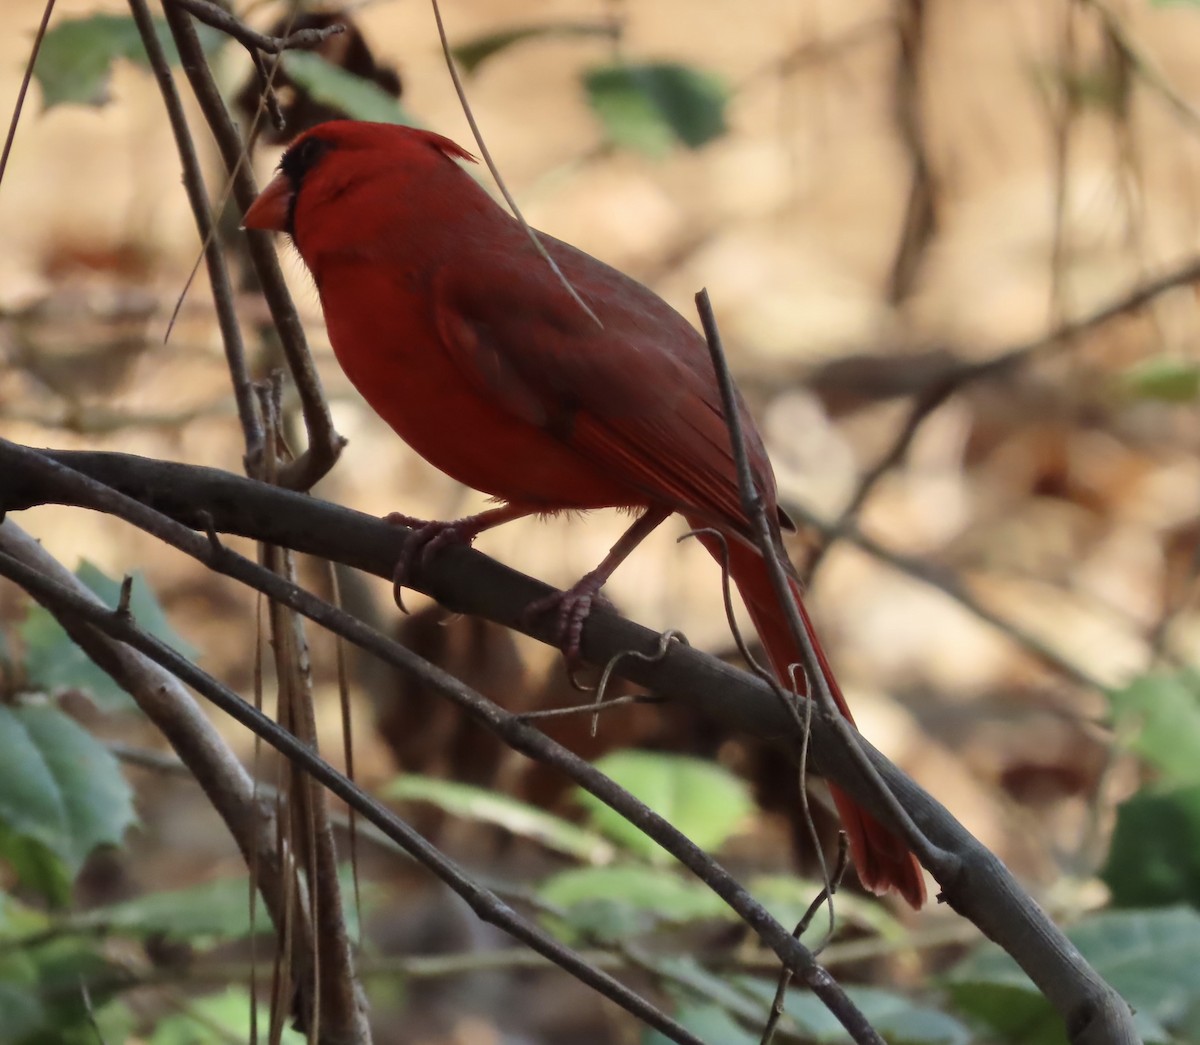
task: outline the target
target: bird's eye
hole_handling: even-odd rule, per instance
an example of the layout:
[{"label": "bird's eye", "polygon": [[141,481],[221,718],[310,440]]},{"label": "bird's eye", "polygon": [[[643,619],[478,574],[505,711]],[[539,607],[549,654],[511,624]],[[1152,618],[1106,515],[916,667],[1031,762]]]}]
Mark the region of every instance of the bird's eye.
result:
[{"label": "bird's eye", "polygon": [[317,137],[308,137],[288,148],[280,162],[280,168],[296,187],[300,184],[305,176],[315,165],[323,154],[329,150],[330,144],[327,140]]}]

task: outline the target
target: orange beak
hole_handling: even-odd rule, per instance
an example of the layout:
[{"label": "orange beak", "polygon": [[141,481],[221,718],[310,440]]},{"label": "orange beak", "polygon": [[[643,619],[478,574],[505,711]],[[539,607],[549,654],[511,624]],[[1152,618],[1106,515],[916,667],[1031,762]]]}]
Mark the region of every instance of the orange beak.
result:
[{"label": "orange beak", "polygon": [[243,217],[242,228],[249,229],[286,231],[294,192],[290,179],[281,171],[265,187]]}]

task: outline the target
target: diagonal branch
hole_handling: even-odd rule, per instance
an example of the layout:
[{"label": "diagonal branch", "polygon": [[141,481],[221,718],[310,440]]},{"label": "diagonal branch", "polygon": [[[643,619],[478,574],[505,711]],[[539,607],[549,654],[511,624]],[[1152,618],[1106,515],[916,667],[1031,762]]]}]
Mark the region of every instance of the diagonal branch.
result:
[{"label": "diagonal branch", "polygon": [[[0,439],[0,510],[12,511],[45,503],[73,504],[118,514],[160,537],[167,533],[156,514],[139,514],[116,490],[189,526],[238,534],[307,552],[390,579],[407,533],[370,516],[217,470],[115,454],[58,452],[43,455]],[[1000,945],[1019,963],[1063,1019],[1073,1045],[1123,1045],[1136,1040],[1127,1007],[1005,868],[944,807],[860,737],[859,743],[886,783],[930,842],[959,856],[963,868],[954,882],[941,882],[944,900]],[[793,967],[804,961],[787,932],[746,896],[740,885],[685,841],[680,849],[673,828],[660,822],[570,753],[445,675],[360,624],[304,593],[273,587],[269,593],[297,606],[304,614],[410,671],[414,671],[517,750],[562,769],[677,855],[730,904],[776,954]],[[604,664],[621,651],[640,651],[646,658],[623,657],[616,670],[622,677],[665,694],[684,695],[694,709],[730,730],[795,745],[795,726],[771,689],[755,678],[696,650],[672,642],[663,657],[654,656],[662,640],[658,634],[605,610],[596,610],[583,630],[582,653],[591,663]],[[432,562],[419,579],[424,591],[452,610],[483,617],[554,644],[551,622],[524,619],[524,607],[551,589],[472,550],[452,547]],[[821,716],[813,716],[811,757],[817,769],[883,821],[888,813]],[[213,562],[207,541],[195,533],[170,530],[169,541],[225,573],[265,591],[269,584],[254,572],[232,567],[228,553]],[[84,473],[112,489],[85,482]]]},{"label": "diagonal branch", "polygon": [[287,50],[309,48],[317,46],[332,36],[345,32],[345,25],[336,24],[320,28],[300,29],[282,37],[265,34],[251,28],[228,11],[209,0],[168,0],[173,4],[185,10],[198,20],[236,40],[249,50],[277,54]]},{"label": "diagonal branch", "polygon": [[825,540],[812,556],[805,572],[805,581],[809,584],[832,544],[850,531],[859,512],[880,480],[904,459],[922,425],[932,413],[965,387],[975,382],[1010,374],[1029,362],[1061,352],[1076,339],[1147,306],[1166,293],[1200,283],[1200,258],[1193,256],[1174,268],[1135,286],[1082,317],[1063,321],[1044,334],[1014,344],[983,361],[954,363],[917,395],[892,444],[863,476],[849,502],[832,525],[826,528]]},{"label": "diagonal branch", "polygon": [[139,628],[129,616],[116,613],[77,593],[0,550],[0,573],[66,616],[78,618],[97,631],[138,651],[205,697],[355,809],[462,897],[483,920],[495,924],[676,1041],[703,1045],[699,1040],[603,971],[597,969],[511,909],[499,897],[479,885],[400,818],[315,754],[307,745],[161,641]]},{"label": "diagonal branch", "polygon": [[[314,993],[311,926],[304,917],[307,905],[294,899],[305,891],[302,881],[285,886],[285,874],[294,875],[294,866],[285,866],[273,844],[269,809],[258,802],[253,781],[194,699],[174,674],[66,610],[60,600],[40,600],[87,655],[129,693],[140,709],[168,740],[186,771],[199,785],[237,843],[276,928],[282,927],[288,918],[287,909],[292,898],[291,918],[297,919],[291,954],[292,968],[301,992],[296,1004],[303,1010]],[[97,598],[35,540],[9,519],[0,523],[0,553],[107,613]]]},{"label": "diagonal branch", "polygon": [[[194,557],[216,572],[244,582],[395,666],[415,674],[454,703],[475,722],[497,735],[513,750],[554,767],[619,813],[669,852],[727,903],[843,1023],[856,1042],[878,1042],[860,1011],[811,953],[745,891],[738,880],[670,823],[582,759],[516,715],[511,714],[440,669],[350,615],[138,501],[42,454],[0,439],[0,464],[13,487],[20,489],[25,479],[55,498],[115,515]],[[353,783],[331,785],[329,773],[343,781],[340,774],[322,771],[317,778],[349,803],[346,791],[358,792]],[[207,532],[217,529],[216,513],[201,507],[196,514]],[[382,574],[391,577],[400,552],[392,540]],[[248,716],[263,717],[248,705],[232,710],[221,703],[222,708],[245,723]],[[358,809],[369,819],[376,815],[373,800],[363,794]],[[404,537],[404,528],[371,519],[395,537]],[[553,622],[543,622],[538,630],[543,641],[552,641]],[[542,937],[532,938],[505,927],[531,946],[546,946]],[[513,617],[525,617],[524,609],[533,599],[525,598],[512,610]],[[310,769],[310,759],[324,766],[305,746],[301,764]],[[279,750],[273,734],[259,733]],[[319,503],[301,495],[294,495],[299,503]],[[194,685],[191,665],[183,679]],[[435,851],[439,867],[450,862]],[[644,638],[662,639],[639,627]],[[288,758],[295,739],[288,733]],[[268,537],[269,544],[288,544]],[[288,493],[276,487],[263,486],[279,493]],[[865,1026],[868,1034],[853,1034]],[[271,732],[279,728],[268,720]],[[585,638],[584,655],[590,655]]]}]

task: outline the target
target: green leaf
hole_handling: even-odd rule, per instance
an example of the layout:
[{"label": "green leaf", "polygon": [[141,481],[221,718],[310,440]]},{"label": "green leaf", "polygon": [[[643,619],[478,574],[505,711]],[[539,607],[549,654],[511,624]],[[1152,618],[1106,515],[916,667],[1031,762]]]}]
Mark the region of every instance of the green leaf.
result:
[{"label": "green leaf", "polygon": [[1174,403],[1187,403],[1196,401],[1200,396],[1200,365],[1186,360],[1169,357],[1159,357],[1144,361],[1124,371],[1119,377],[1120,385],[1125,392],[1136,397]]},{"label": "green leaf", "polygon": [[[716,975],[691,959],[663,958],[653,961],[673,997],[678,998],[677,1019],[704,1040],[722,1044],[760,1041],[762,1027],[777,990],[775,980],[741,975]],[[969,1045],[974,1039],[970,1030],[956,1018],[897,993],[869,987],[849,986],[845,991],[869,1021],[892,1045]],[[794,985],[788,992],[780,1028],[789,1041],[798,1037],[818,1045],[852,1045],[852,1039],[821,1001],[804,988]],[[643,1041],[657,1045],[663,1038],[648,1034]]]},{"label": "green leaf", "polygon": [[0,1027],[4,1028],[4,1040],[19,1042],[42,1030],[48,1024],[48,1016],[36,989],[37,981],[36,967],[27,955],[9,954],[0,959]]},{"label": "green leaf", "polygon": [[[958,1020],[936,1009],[916,1003],[912,999],[890,991],[865,986],[847,986],[846,994],[876,1030],[892,1045],[968,1045],[975,1040],[970,1030]],[[788,991],[785,1010],[803,1037],[821,1045],[852,1045],[852,1039],[820,1000],[806,990],[795,988]],[[769,1004],[774,992],[774,985],[757,981],[763,991],[763,1004]]]},{"label": "green leaf", "polygon": [[1101,876],[1112,892],[1113,904],[1118,907],[1148,907],[1187,903],[1200,909],[1200,784],[1168,791],[1146,791],[1136,794],[1119,806],[1108,858]]},{"label": "green leaf", "polygon": [[[148,60],[136,25],[131,17],[121,15],[96,14],[62,20],[45,34],[33,73],[41,88],[44,110],[60,104],[104,105],[109,99],[108,88],[112,65],[117,59],[127,59],[148,68]],[[178,65],[178,55],[166,23],[161,19],[154,19],[155,32],[172,66]],[[197,30],[206,53],[214,52],[228,38],[206,26],[198,26]]]},{"label": "green leaf", "polygon": [[676,144],[695,149],[726,133],[725,110],[729,95],[726,86],[714,75],[681,64],[657,63],[636,65],[619,64],[592,69],[585,74],[584,82],[588,103],[600,120],[609,138],[615,145],[655,156],[663,155]]},{"label": "green leaf", "polygon": [[[222,993],[191,1000],[183,1011],[162,1020],[149,1039],[150,1045],[227,1045],[232,1041],[249,1041],[251,1026],[251,1001],[249,993],[239,988],[229,988]],[[290,1027],[284,1027],[278,1041],[283,1045],[304,1045],[307,1037]],[[258,1015],[260,1040],[265,1040],[267,1016],[264,1006],[260,1003]]]},{"label": "green leaf", "polygon": [[64,907],[69,904],[74,875],[61,858],[47,845],[31,837],[19,834],[0,822],[0,858],[7,862],[18,880],[44,897],[54,907]]},{"label": "green leaf", "polygon": [[496,825],[517,835],[535,840],[546,847],[591,864],[604,864],[616,856],[615,848],[605,839],[535,807],[494,791],[455,782],[411,774],[397,777],[383,788],[382,795],[392,799],[429,802],[452,815]]},{"label": "green leaf", "polygon": [[[260,902],[257,908],[255,924],[251,924],[249,881],[247,876],[234,876],[203,883],[182,889],[150,893],[132,900],[94,908],[73,920],[80,927],[92,926],[139,937],[159,936],[167,939],[201,944],[245,938],[253,932],[271,932],[271,923]],[[348,865],[339,869],[339,879],[346,908],[347,929],[352,937],[357,935],[357,915],[350,900],[353,896],[352,872]],[[375,891],[365,887],[361,892],[365,908],[374,899]]]},{"label": "green leaf", "polygon": [[584,37],[595,36],[613,39],[618,31],[611,23],[577,22],[562,22],[510,27],[478,36],[452,48],[453,55],[461,68],[468,74],[476,72],[479,66],[490,58],[514,45],[535,39],[557,37]]},{"label": "green leaf", "polygon": [[[690,1001],[683,1001],[678,1004],[674,1016],[677,1022],[702,1041],[732,1045],[757,1045],[762,1035],[750,1031],[719,1004]],[[642,1037],[643,1045],[669,1045],[670,1039],[658,1031],[648,1030]]]},{"label": "green leaf", "polygon": [[119,984],[120,971],[104,957],[98,941],[76,937],[61,937],[18,951],[12,950],[0,956],[0,1040],[28,1045],[74,1045],[85,1041],[93,1043],[97,1040],[80,984],[88,984],[92,1011],[100,1010],[113,995]]},{"label": "green leaf", "polygon": [[[1200,913],[1188,907],[1165,909],[1103,912],[1078,923],[1067,933],[1087,960],[1134,1008],[1140,1033],[1149,1042],[1170,1041],[1170,1033],[1197,1029],[1189,1026],[1200,1010],[1200,979],[1194,972],[1200,965]],[[946,980],[960,1009],[991,1027],[1003,1040],[1028,1045],[1065,1045],[1067,1040],[1060,1019],[1011,957],[989,943],[952,969]]]},{"label": "green leaf", "polygon": [[[182,889],[149,893],[129,901],[93,908],[76,920],[82,926],[93,925],[139,937],[159,936],[171,940],[206,944],[219,940],[241,939],[251,933],[249,881],[246,876],[223,878]],[[256,930],[270,931],[269,918],[259,905]]]},{"label": "green leaf", "polygon": [[[119,843],[128,827],[135,821],[131,792],[114,757],[72,719],[50,706],[0,707],[0,841],[3,854],[13,860],[26,885],[40,890],[57,902],[65,901],[64,884],[72,881],[88,855],[96,846]],[[54,875],[54,864],[61,866],[60,874]]]},{"label": "green leaf", "polygon": [[[717,849],[754,809],[746,784],[718,765],[700,759],[642,751],[629,750],[615,753],[596,761],[596,768],[603,772],[705,849]],[[667,854],[635,826],[590,794],[579,789],[576,797],[589,811],[591,821],[598,830],[621,845],[651,860],[666,861]]]},{"label": "green leaf", "polygon": [[378,122],[414,125],[413,120],[394,97],[376,84],[350,73],[327,61],[315,52],[287,51],[282,58],[283,67],[294,82],[309,93],[315,101],[339,109],[349,118]]},{"label": "green leaf", "polygon": [[[40,606],[33,606],[20,629],[26,653],[25,666],[29,681],[52,694],[73,690],[86,691],[102,709],[111,711],[129,708],[132,704],[127,694],[75,644],[50,613]],[[195,651],[175,632],[142,574],[134,571],[129,608],[139,627],[176,649],[182,656],[195,657]],[[121,585],[85,559],[76,571],[77,578],[112,610],[118,606]]]},{"label": "green leaf", "polygon": [[1172,676],[1147,675],[1137,678],[1124,688],[1108,694],[1119,736],[1128,736],[1131,749],[1160,771],[1162,783],[1169,785],[1200,783],[1200,680],[1192,672]]},{"label": "green leaf", "polygon": [[728,917],[728,908],[713,892],[696,880],[689,880],[667,869],[642,866],[617,866],[572,869],[550,877],[537,888],[538,896],[547,903],[562,910],[568,929],[583,937],[615,939],[648,931],[663,923],[682,924],[698,920]]}]

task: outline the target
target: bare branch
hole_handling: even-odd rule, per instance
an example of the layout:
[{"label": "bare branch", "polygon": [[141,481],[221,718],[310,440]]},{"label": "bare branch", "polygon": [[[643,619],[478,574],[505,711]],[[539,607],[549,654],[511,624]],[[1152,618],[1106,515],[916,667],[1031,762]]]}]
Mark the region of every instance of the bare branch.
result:
[{"label": "bare branch", "polygon": [[[496,925],[672,1039],[690,1045],[704,1044],[649,1003],[604,972],[597,969],[516,912],[491,892],[481,887],[410,826],[319,757],[310,747],[162,642],[140,629],[134,621],[117,616],[92,598],[83,596],[0,550],[0,573],[61,613],[83,621],[96,630],[144,654],[257,735],[286,758],[347,803],[462,897],[481,919]],[[255,566],[263,574],[286,586],[282,579]]]},{"label": "bare branch", "polygon": [[[670,823],[575,754],[403,646],[329,604],[225,548],[116,490],[31,450],[0,440],[0,461],[8,465],[3,475],[32,477],[85,506],[112,513],[203,562],[216,572],[241,580],[395,666],[414,673],[515,750],[557,768],[654,839],[721,897],[840,1019],[857,1042],[877,1042],[877,1035],[857,1033],[869,1024],[833,978],[791,934],[745,891],[738,880]],[[431,870],[451,864],[405,825],[406,829],[437,857],[437,861],[413,842],[405,846]],[[231,711],[223,698],[202,691],[245,725],[247,715],[264,718],[248,704]],[[546,939],[505,924],[506,929],[531,946],[547,946]],[[349,802],[345,792],[358,792],[352,783],[335,774],[346,786],[329,784],[326,774],[316,777]],[[273,736],[254,731],[289,756],[295,739],[289,732],[287,752]],[[558,634],[553,620],[539,625],[543,642]],[[367,817],[377,805],[365,794],[358,809]],[[405,537],[402,527],[380,522],[395,537]],[[391,575],[400,550],[393,544],[387,575]],[[659,663],[670,663],[676,644],[670,643]],[[495,910],[483,903],[476,912],[494,919]],[[195,686],[197,677],[188,664],[189,674],[178,676]],[[524,599],[517,614],[527,619],[524,609],[534,600]],[[304,755],[325,766],[306,746]],[[431,573],[441,561],[440,557],[428,566]],[[654,656],[642,668],[654,668]],[[216,514],[203,511],[207,522]],[[462,894],[473,907],[472,895]]]},{"label": "bare branch", "polygon": [[55,5],[55,0],[46,0],[42,16],[32,43],[5,138],[3,148],[0,152],[0,184],[2,184],[20,120],[37,57],[46,34],[51,16]]},{"label": "bare branch", "polygon": [[[0,439],[0,510],[17,510],[44,503],[77,504],[124,517],[220,570],[263,590],[268,583],[230,557],[216,555],[202,532],[207,522],[218,530],[287,546],[390,579],[407,533],[373,517],[220,471],[117,454],[57,452],[43,455]],[[1126,1005],[1012,877],[1008,870],[934,799],[860,737],[861,747],[922,832],[935,844],[960,858],[962,871],[953,883],[942,882],[944,899],[1012,955],[1059,1013],[1074,1045],[1123,1045],[1136,1040]],[[499,708],[479,700],[454,679],[433,670],[414,655],[304,593],[273,586],[273,596],[293,600],[302,613],[422,677],[517,750],[557,766],[674,852],[738,912],[774,952],[794,967],[803,960],[788,932],[749,900],[739,884],[686,842],[676,847],[674,829],[642,814],[623,792],[593,777],[594,770]],[[728,729],[792,746],[797,739],[792,721],[766,684],[692,648],[672,642],[661,660],[626,657],[619,664],[620,676],[664,694],[685,695],[692,707]],[[450,548],[428,565],[419,578],[420,588],[452,611],[473,614],[523,632],[551,645],[557,641],[551,621],[525,619],[524,608],[550,588],[466,548]],[[811,758],[818,770],[885,823],[887,810],[822,716],[814,716]],[[662,639],[657,634],[602,608],[594,610],[582,634],[582,655],[601,665],[621,650],[637,650],[652,658]],[[161,527],[161,516],[139,512],[113,489],[200,530],[199,534]],[[106,490],[84,480],[84,473],[112,488]]]},{"label": "bare branch", "polygon": [[[308,489],[331,469],[345,442],[337,433],[308,346],[302,324],[285,283],[270,234],[253,230],[246,232],[250,258],[258,278],[294,382],[298,392],[309,442],[306,451],[280,473],[280,482],[292,489]],[[246,160],[244,144],[225,106],[188,13],[170,0],[164,4],[164,13],[180,55],[183,68],[216,141],[232,184],[234,199],[244,212],[259,194]]]},{"label": "bare branch", "polygon": [[167,0],[185,10],[198,20],[236,40],[250,51],[278,54],[291,49],[302,49],[315,47],[331,37],[345,32],[345,25],[336,24],[322,28],[302,29],[281,37],[264,34],[253,29],[229,12],[209,0]]},{"label": "bare branch", "polygon": [[235,308],[233,291],[221,246],[214,233],[214,226],[200,163],[166,54],[160,41],[145,0],[129,0],[129,4],[163,100],[182,164],[184,184],[197,228],[204,246],[204,256],[243,435],[246,467],[254,475],[260,465],[264,446],[263,426],[257,411],[246,361],[245,348]]},{"label": "bare branch", "polygon": [[831,544],[851,530],[853,521],[882,477],[903,460],[923,423],[935,410],[968,385],[983,380],[1006,375],[1035,360],[1056,354],[1077,338],[1100,328],[1117,318],[1128,315],[1152,303],[1166,293],[1200,283],[1200,258],[1191,257],[1176,267],[1138,285],[1080,318],[1063,321],[1044,334],[1012,345],[986,360],[952,365],[918,395],[891,445],[861,479],[849,503],[832,526],[823,526],[827,540],[815,553],[806,570],[805,581],[810,582]]},{"label": "bare branch", "polygon": [[[77,644],[126,691],[170,743],[186,772],[194,778],[230,831],[248,867],[253,869],[257,887],[277,928],[285,923],[289,888],[285,888],[285,870],[271,841],[270,814],[258,801],[251,778],[199,706],[175,676],[150,659],[91,626],[56,600],[47,597],[43,602]],[[109,612],[82,583],[11,519],[0,523],[0,552],[104,612]],[[313,941],[308,921],[300,921],[292,964],[305,997],[313,993],[311,962],[307,959]]]}]

